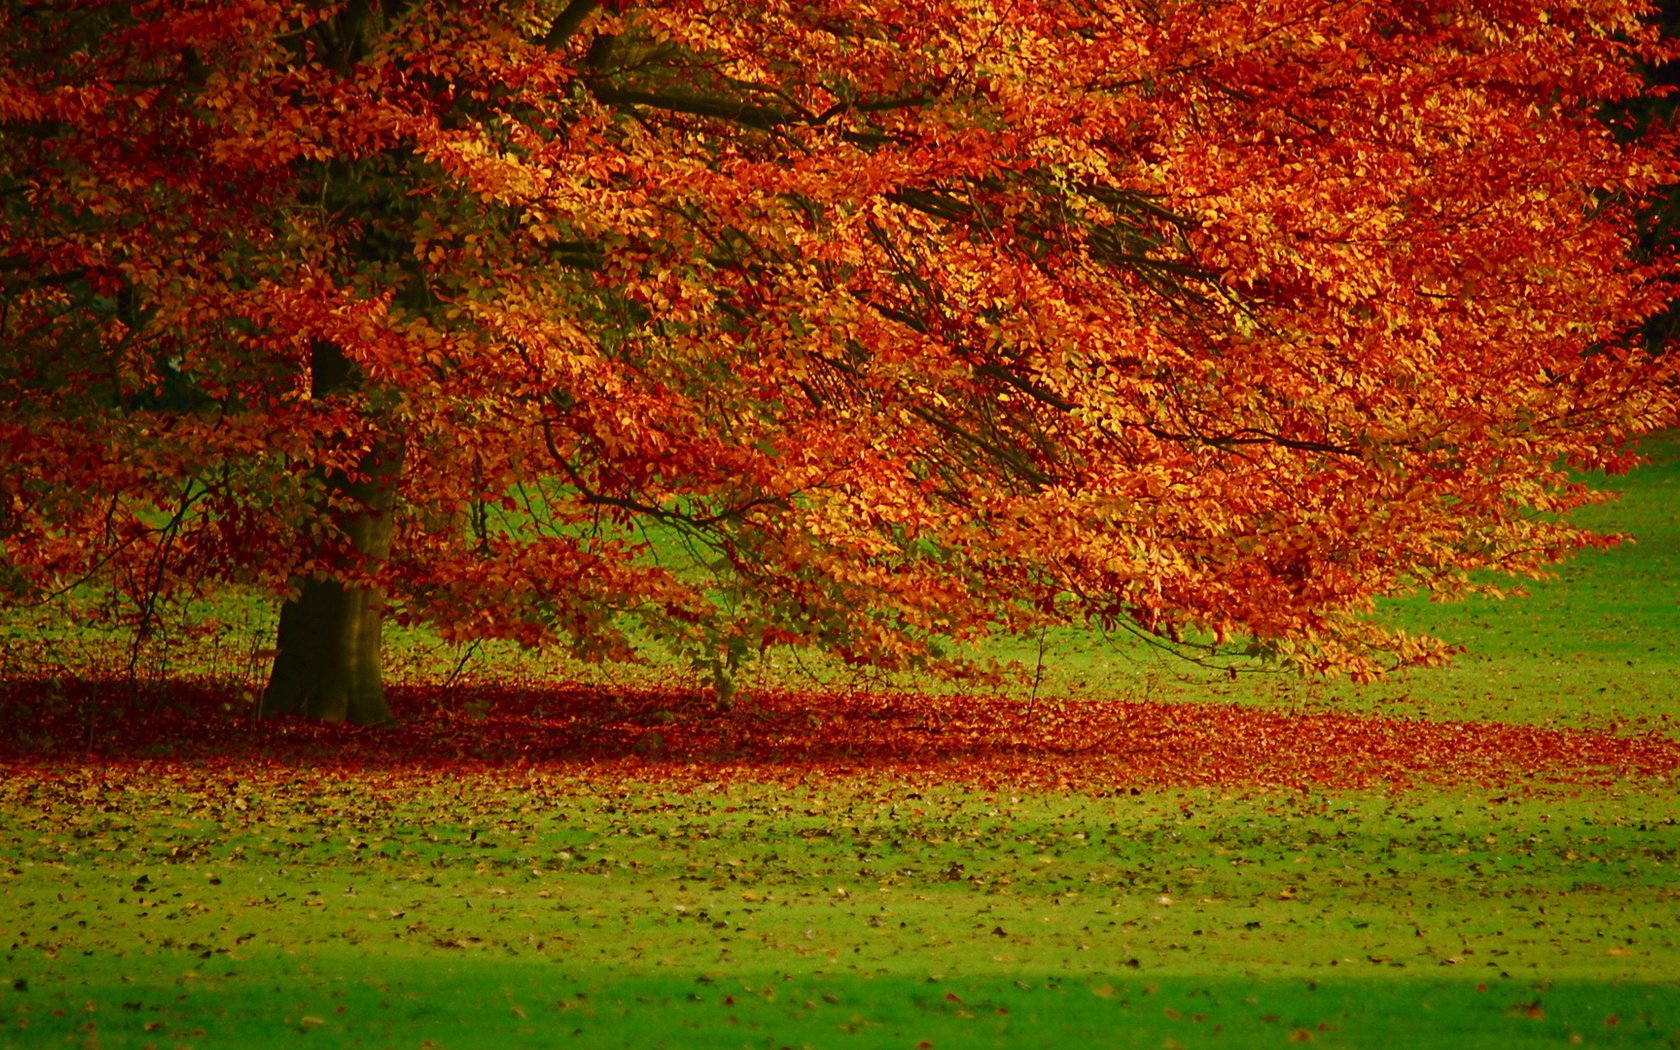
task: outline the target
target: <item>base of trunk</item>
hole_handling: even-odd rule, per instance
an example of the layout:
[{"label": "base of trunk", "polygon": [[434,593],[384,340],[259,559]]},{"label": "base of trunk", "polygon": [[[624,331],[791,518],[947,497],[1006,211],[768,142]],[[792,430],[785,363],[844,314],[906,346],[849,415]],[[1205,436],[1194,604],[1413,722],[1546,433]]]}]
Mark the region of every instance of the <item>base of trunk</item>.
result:
[{"label": "base of trunk", "polygon": [[380,644],[382,612],[377,594],[366,590],[346,588],[336,580],[305,580],[298,597],[285,603],[281,611],[278,633],[278,649],[270,679],[258,707],[259,718],[291,714],[314,720],[372,726],[394,721],[382,686]]}]

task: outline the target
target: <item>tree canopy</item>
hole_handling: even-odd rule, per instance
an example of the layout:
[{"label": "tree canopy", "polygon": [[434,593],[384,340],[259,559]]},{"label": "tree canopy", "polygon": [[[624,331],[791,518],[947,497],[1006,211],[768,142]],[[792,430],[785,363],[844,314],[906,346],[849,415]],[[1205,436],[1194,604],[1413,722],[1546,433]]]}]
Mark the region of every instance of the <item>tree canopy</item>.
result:
[{"label": "tree canopy", "polygon": [[619,659],[650,636],[722,664],[772,645],[813,646],[853,662],[957,671],[948,641],[1088,621],[1239,644],[1306,669],[1364,674],[1441,652],[1367,620],[1372,598],[1419,589],[1455,596],[1481,568],[1529,574],[1594,540],[1556,515],[1592,498],[1568,471],[1631,465],[1630,437],[1677,420],[1674,355],[1647,354],[1640,331],[1672,293],[1673,253],[1640,247],[1640,217],[1677,173],[1669,127],[1619,128],[1662,46],[1632,0],[1441,2],[1050,0],[519,2],[11,3],[0,12],[0,583],[7,602],[36,602],[84,581],[128,593],[141,630],[157,596],[232,581],[282,597],[281,658],[326,619],[373,663],[323,707],[276,667],[277,708],[374,721],[381,619]]}]

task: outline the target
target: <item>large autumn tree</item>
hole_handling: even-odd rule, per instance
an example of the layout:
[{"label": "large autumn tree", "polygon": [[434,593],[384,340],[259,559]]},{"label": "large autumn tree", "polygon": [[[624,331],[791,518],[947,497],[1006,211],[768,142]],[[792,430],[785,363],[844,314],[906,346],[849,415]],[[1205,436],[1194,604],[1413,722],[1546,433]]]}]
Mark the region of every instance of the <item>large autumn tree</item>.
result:
[{"label": "large autumn tree", "polygon": [[1436,652],[1366,621],[1371,598],[1416,589],[1458,594],[1474,569],[1529,573],[1590,541],[1555,515],[1590,498],[1565,471],[1630,464],[1629,436],[1676,420],[1673,355],[1647,356],[1638,332],[1666,295],[1674,260],[1636,251],[1637,215],[1676,168],[1666,128],[1631,135],[1604,122],[1644,89],[1634,67],[1658,56],[1634,0],[1194,0],[651,0],[98,2],[0,8],[0,583],[9,602],[34,602],[79,583],[129,594],[142,631],[160,595],[229,580],[284,600],[265,710],[368,723],[388,719],[378,668],[382,621],[429,621],[451,637],[499,636],[616,659],[653,637],[721,667],[767,645],[812,646],[860,663],[946,667],[944,641],[1088,620],[1243,644],[1304,668],[1364,673]]}]

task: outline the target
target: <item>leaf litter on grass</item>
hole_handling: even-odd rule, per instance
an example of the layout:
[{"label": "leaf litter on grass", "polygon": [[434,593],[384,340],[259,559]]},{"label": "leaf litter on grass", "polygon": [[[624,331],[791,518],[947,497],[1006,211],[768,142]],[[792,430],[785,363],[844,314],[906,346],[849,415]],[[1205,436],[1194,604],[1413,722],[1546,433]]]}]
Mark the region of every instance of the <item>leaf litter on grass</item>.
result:
[{"label": "leaf litter on grass", "polygon": [[1091,1039],[1122,1021],[1151,1037],[1106,1045],[1198,1044],[1197,1031],[1280,1038],[1300,1032],[1331,1046],[1425,1022],[1469,1038],[1488,1027],[1511,1045],[1573,1033],[1608,1016],[1646,1019],[1616,1034],[1674,1034],[1676,936],[1662,918],[1680,896],[1673,868],[1674,819],[1639,818],[1651,793],[1597,789],[1585,795],[1178,788],[1101,794],[1011,794],[854,778],[805,787],[737,781],[685,787],[525,770],[505,777],[253,779],[197,784],[104,776],[86,768],[30,785],[6,781],[0,831],[11,865],[0,882],[14,1006],[42,1031],[41,1009],[96,1002],[119,1023],[266,1033],[252,1045],[285,1045],[300,1032],[362,1032],[370,1045],[389,1045],[384,1033],[421,1033],[471,1046],[474,1030],[586,1032],[592,1045],[739,1045],[749,1035],[819,1046],[915,1033],[940,1045],[1053,1045],[1039,1030]]},{"label": "leaf litter on grass", "polygon": [[496,688],[443,708],[419,688],[394,689],[399,709],[431,711],[402,725],[369,730],[233,717],[216,687],[176,686],[163,703],[124,702],[119,686],[11,681],[2,687],[10,717],[0,729],[0,760],[27,769],[94,759],[106,765],[148,761],[158,769],[213,765],[402,770],[536,768],[692,782],[724,777],[783,781],[811,776],[864,775],[1031,789],[1099,790],[1121,786],[1245,784],[1302,787],[1531,782],[1610,782],[1620,777],[1673,778],[1680,769],[1680,740],[1653,728],[1631,734],[1486,722],[1443,722],[1324,712],[1299,714],[1240,705],[959,696],[771,691],[724,711],[684,689]]},{"label": "leaf litter on grass", "polygon": [[103,1045],[215,1045],[226,1032],[258,1032],[246,1046],[315,1041],[471,1045],[490,1030],[509,1040],[574,1032],[591,1045],[1049,1045],[1071,1038],[1139,1046],[1200,1045],[1217,1029],[1236,1045],[1293,1040],[1356,1046],[1395,1032],[1449,1033],[1456,1045],[1554,1045],[1582,1032],[1590,1045],[1661,1045],[1680,1036],[1680,939],[1667,919],[1680,904],[1674,776],[1680,751],[1670,737],[1160,704],[771,693],[724,713],[679,690],[556,690],[500,695],[479,718],[449,711],[383,731],[228,718],[214,690],[181,689],[165,703],[131,707],[70,682],[45,699],[14,682],[0,753],[0,941],[8,946],[0,1022],[73,1043],[77,1024],[98,1024]]}]

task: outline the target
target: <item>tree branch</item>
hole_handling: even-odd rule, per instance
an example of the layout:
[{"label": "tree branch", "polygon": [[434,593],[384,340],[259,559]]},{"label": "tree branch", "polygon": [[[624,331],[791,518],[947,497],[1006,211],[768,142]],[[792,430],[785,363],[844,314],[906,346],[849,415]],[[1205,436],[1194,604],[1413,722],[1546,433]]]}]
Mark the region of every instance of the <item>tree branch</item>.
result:
[{"label": "tree branch", "polygon": [[557,16],[541,42],[544,47],[555,50],[567,43],[578,31],[584,22],[600,5],[598,0],[572,0],[563,11]]}]

